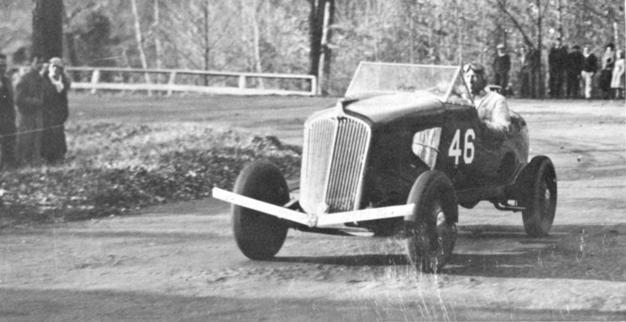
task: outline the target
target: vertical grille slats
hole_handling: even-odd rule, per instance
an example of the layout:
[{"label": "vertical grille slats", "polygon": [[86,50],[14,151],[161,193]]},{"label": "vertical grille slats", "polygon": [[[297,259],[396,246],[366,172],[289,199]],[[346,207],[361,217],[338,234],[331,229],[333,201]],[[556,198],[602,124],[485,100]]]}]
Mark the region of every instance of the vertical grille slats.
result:
[{"label": "vertical grille slats", "polygon": [[358,209],[360,200],[360,192],[371,133],[370,128],[362,121],[349,117],[338,117],[340,118],[314,120],[305,127],[305,143],[303,151],[303,157],[300,205],[308,212],[318,212],[320,205],[328,205],[328,213]]},{"label": "vertical grille slats", "polygon": [[[332,143],[336,126],[332,120],[328,119],[324,119],[310,125],[305,132],[305,139],[303,153],[303,161],[301,175],[303,183],[301,187],[301,195],[306,195],[312,200],[323,200],[323,190],[318,187],[324,187],[328,170],[328,161],[327,156],[332,152]],[[324,141],[326,144],[319,144]]]}]

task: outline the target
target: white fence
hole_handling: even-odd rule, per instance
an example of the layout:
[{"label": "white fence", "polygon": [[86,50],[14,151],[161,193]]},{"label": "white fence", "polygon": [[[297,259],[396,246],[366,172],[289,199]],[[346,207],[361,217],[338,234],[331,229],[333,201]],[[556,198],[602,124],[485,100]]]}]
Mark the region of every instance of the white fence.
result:
[{"label": "white fence", "polygon": [[162,92],[170,95],[174,92],[193,92],[215,94],[244,95],[297,95],[312,96],[318,94],[317,81],[315,76],[298,74],[247,73],[195,70],[165,69],[148,69],[92,67],[72,67],[68,66],[66,70],[73,80],[72,89],[88,90],[92,93],[103,90]]}]

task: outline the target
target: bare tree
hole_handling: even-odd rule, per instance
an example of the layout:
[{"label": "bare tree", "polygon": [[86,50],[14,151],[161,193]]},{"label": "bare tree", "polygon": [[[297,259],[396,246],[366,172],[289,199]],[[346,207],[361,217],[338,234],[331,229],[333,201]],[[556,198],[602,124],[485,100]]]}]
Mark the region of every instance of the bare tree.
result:
[{"label": "bare tree", "polygon": [[[138,50],[139,50],[141,63],[144,70],[147,70],[148,67],[147,60],[144,49],[143,39],[143,35],[141,30],[140,19],[138,12],[136,0],[131,0],[131,4],[134,20],[135,39],[136,39]],[[150,76],[146,71],[145,75],[145,79],[148,84],[151,83]],[[148,91],[149,96],[152,91]]]},{"label": "bare tree", "polygon": [[210,64],[210,40],[209,36],[210,26],[210,5],[209,0],[205,0],[202,5],[203,17],[203,46],[204,48],[203,53],[204,69],[208,71]]},{"label": "bare tree", "polygon": [[319,84],[319,89],[323,94],[327,90],[322,77],[330,74],[331,50],[329,44],[331,42],[332,34],[330,27],[334,23],[335,0],[308,0],[310,5],[309,22],[310,61],[310,74],[317,76]]},{"label": "bare tree", "polygon": [[157,68],[163,68],[163,63],[162,56],[163,58],[162,46],[160,38],[160,0],[153,0],[153,7],[154,13],[153,11],[154,18],[153,23],[151,27],[151,32],[155,47],[155,60]]},{"label": "bare tree", "polygon": [[542,27],[543,25],[543,16],[549,2],[547,0],[542,10],[542,5],[540,0],[537,0],[529,6],[527,11],[528,15],[527,20],[531,20],[537,36],[536,42],[533,42],[520,21],[521,17],[516,17],[509,9],[506,0],[497,0],[498,7],[510,20],[522,36],[530,51],[535,52],[537,56],[535,59],[539,62],[536,70],[531,71],[531,76],[537,79],[535,87],[532,91],[540,97],[543,97],[545,93],[545,81],[542,70],[543,70],[541,62],[542,61],[543,37]]},{"label": "bare tree", "polygon": [[250,13],[250,19],[252,28],[253,38],[252,45],[253,43],[253,55],[254,65],[255,71],[259,73],[263,72],[261,58],[260,41],[261,43],[259,21],[257,14],[258,8],[259,10],[259,5],[258,0],[253,0],[251,5],[249,15]]}]

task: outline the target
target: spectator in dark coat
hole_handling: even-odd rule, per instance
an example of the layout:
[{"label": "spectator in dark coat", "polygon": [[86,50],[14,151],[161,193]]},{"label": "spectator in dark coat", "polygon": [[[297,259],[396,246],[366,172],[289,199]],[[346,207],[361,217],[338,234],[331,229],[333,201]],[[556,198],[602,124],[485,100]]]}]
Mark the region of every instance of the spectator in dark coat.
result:
[{"label": "spectator in dark coat", "polygon": [[561,92],[564,84],[566,64],[567,64],[567,49],[563,46],[560,38],[556,38],[558,39],[550,50],[548,58],[549,68],[549,86],[550,96],[554,98],[560,98],[562,94]]},{"label": "spectator in dark coat", "polygon": [[567,97],[572,98],[578,98],[579,94],[581,73],[584,65],[585,58],[580,50],[580,46],[576,45],[572,47],[573,51],[568,54],[567,59],[566,72],[567,70]]},{"label": "spectator in dark coat", "polygon": [[605,46],[605,52],[602,58],[602,69],[599,76],[598,83],[598,88],[601,90],[602,98],[607,99],[610,97],[610,92],[612,75],[615,62],[615,47],[613,43],[609,43],[609,44]]},{"label": "spectator in dark coat", "polygon": [[22,165],[36,165],[40,163],[41,147],[41,132],[43,128],[43,117],[42,113],[43,103],[43,79],[41,73],[42,65],[35,61],[28,72],[21,76],[17,83],[15,93],[15,100],[18,112],[17,119],[19,133],[17,137],[17,155],[18,163]]},{"label": "spectator in dark coat", "polygon": [[16,128],[15,121],[15,113],[13,88],[11,80],[6,76],[7,64],[7,58],[5,54],[0,53],[0,136],[1,152],[0,167],[3,169],[12,168],[16,166],[15,157]]},{"label": "spectator in dark coat", "polygon": [[64,124],[69,116],[68,101],[67,93],[70,87],[70,82],[69,78],[64,72],[64,62],[59,58],[55,57],[49,60],[48,68],[43,74],[44,81],[43,92],[43,119],[44,131],[42,135],[42,146],[41,155],[46,162],[50,164],[58,163],[63,160],[67,151],[66,140],[64,130]]},{"label": "spectator in dark coat", "polygon": [[539,86],[540,66],[541,68],[540,59],[540,51],[533,47],[530,47],[527,57],[526,61],[528,65],[529,77],[530,97],[535,98],[539,97]]},{"label": "spectator in dark coat", "polygon": [[597,59],[595,55],[591,51],[589,46],[585,46],[583,49],[583,55],[584,59],[583,68],[581,74],[583,83],[584,95],[585,99],[592,99],[593,80],[593,76],[597,70]]},{"label": "spectator in dark coat", "polygon": [[493,63],[494,79],[494,84],[500,86],[503,94],[506,94],[508,91],[508,81],[510,66],[511,66],[510,57],[505,51],[505,47],[504,44],[499,44],[497,47],[497,54],[495,58]]},{"label": "spectator in dark coat", "polygon": [[526,98],[537,98],[537,82],[539,71],[539,52],[531,46],[529,50],[528,47],[522,45],[520,48],[520,63],[521,67],[519,76],[518,77],[520,84],[520,96]]}]

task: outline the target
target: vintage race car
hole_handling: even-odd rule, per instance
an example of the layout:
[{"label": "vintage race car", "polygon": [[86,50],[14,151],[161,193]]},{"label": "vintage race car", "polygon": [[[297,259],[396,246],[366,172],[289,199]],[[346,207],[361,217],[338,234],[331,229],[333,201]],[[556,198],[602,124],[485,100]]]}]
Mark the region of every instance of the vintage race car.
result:
[{"label": "vintage race car", "polygon": [[498,210],[521,211],[525,230],[529,236],[543,236],[549,232],[555,215],[557,192],[556,174],[551,160],[545,156],[535,156],[528,162],[529,152],[527,125],[521,116],[512,111],[510,128],[505,138],[497,138],[489,133],[479,118],[460,67],[362,62],[359,66],[344,98],[339,100],[336,105],[313,114],[305,122],[300,184],[299,191],[290,192],[283,176],[273,164],[259,159],[242,170],[232,192],[214,188],[213,197],[232,203],[233,232],[238,246],[246,257],[260,260],[272,258],[282,247],[289,228],[310,232],[351,235],[365,231],[376,236],[392,236],[406,239],[409,260],[424,272],[438,272],[452,255],[457,233],[458,205],[471,209],[480,201],[490,201]]}]

